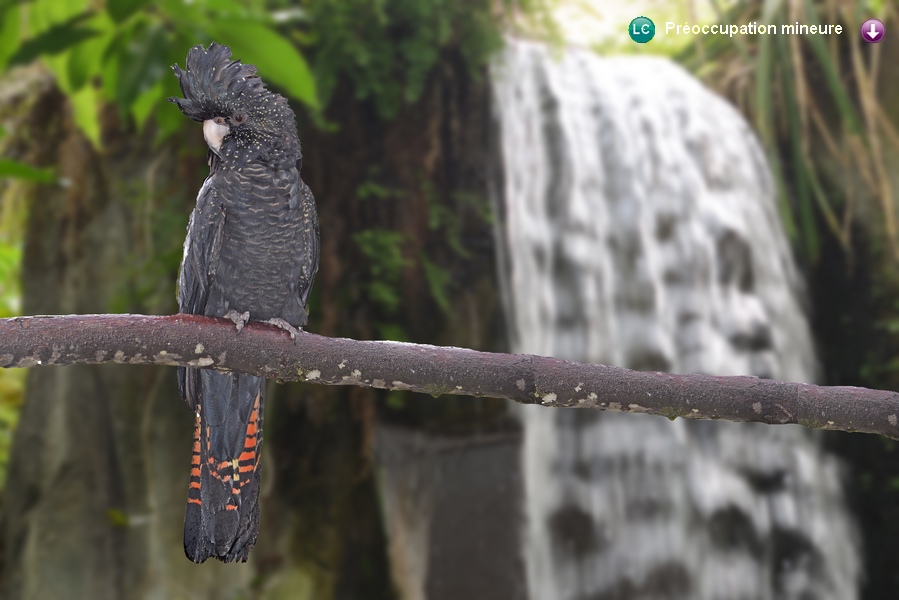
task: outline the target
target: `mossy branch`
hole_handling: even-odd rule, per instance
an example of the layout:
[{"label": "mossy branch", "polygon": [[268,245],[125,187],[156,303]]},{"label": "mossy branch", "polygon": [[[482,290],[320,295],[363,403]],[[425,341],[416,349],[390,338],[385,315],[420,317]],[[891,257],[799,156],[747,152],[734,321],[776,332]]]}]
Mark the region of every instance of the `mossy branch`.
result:
[{"label": "mossy branch", "polygon": [[382,341],[364,341],[326,337],[302,331],[294,342],[287,333],[271,325],[251,322],[239,333],[229,320],[181,314],[170,316],[121,315],[80,315],[20,317],[0,320],[0,368],[109,363],[204,367],[245,372],[285,381],[303,381],[331,385],[348,385],[420,392],[433,395],[450,394],[510,399],[523,404],[647,413],[674,418],[717,419],[775,424],[798,423],[811,428],[876,433],[899,440],[899,393],[852,387],[828,387],[742,376],[730,377],[642,372],[596,364],[586,364],[533,355],[489,353],[460,348]]}]

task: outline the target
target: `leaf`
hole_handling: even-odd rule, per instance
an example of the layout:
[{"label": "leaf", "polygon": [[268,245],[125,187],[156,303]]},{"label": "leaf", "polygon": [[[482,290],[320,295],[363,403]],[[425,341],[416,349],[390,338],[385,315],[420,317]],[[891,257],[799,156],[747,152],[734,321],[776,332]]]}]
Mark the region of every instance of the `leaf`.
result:
[{"label": "leaf", "polygon": [[167,24],[176,35],[189,40],[187,46],[182,46],[179,42],[176,53],[183,59],[189,48],[198,43],[208,43],[207,34],[204,28],[206,24],[212,20],[196,0],[191,1],[181,0],[157,0],[153,5],[153,10],[158,10],[167,22]]},{"label": "leaf", "polygon": [[[809,35],[808,42],[824,73],[824,77],[833,98],[839,109],[840,115],[850,133],[861,135],[861,119],[856,110],[845,85],[840,76],[838,62],[829,54],[827,46],[821,36]],[[804,0],[806,15],[815,15],[814,7],[809,0]],[[818,24],[816,19],[813,24]]]},{"label": "leaf", "polygon": [[107,0],[106,5],[107,13],[116,23],[120,23],[126,19],[139,9],[149,3],[149,0]]},{"label": "leaf", "polygon": [[135,120],[139,132],[142,131],[145,124],[150,115],[163,101],[165,97],[163,81],[160,79],[150,88],[137,97],[131,105],[131,113]]},{"label": "leaf", "polygon": [[105,98],[110,99],[116,98],[120,73],[121,58],[124,53],[125,36],[119,31],[112,39],[108,45],[102,58],[101,75],[101,84],[103,92]]},{"label": "leaf", "polygon": [[394,285],[379,280],[375,280],[365,285],[366,296],[368,300],[373,303],[381,306],[390,313],[394,313],[399,307],[401,300],[398,290]]},{"label": "leaf", "polygon": [[106,49],[112,38],[115,26],[105,13],[98,13],[91,18],[89,26],[97,30],[99,34],[74,46],[68,54],[67,59],[67,73],[70,86],[74,90],[80,89],[92,78],[100,74],[102,67],[102,60]]},{"label": "leaf", "polygon": [[90,12],[93,8],[92,4],[94,0],[68,0],[64,2],[57,0],[25,0],[21,3],[28,6],[24,10],[28,17],[28,30],[33,34],[39,34],[56,25],[61,24],[83,13]]},{"label": "leaf", "polygon": [[88,12],[84,12],[71,18],[64,22],[53,26],[39,34],[24,42],[10,58],[7,66],[30,63],[41,55],[57,55],[75,45],[98,34],[97,30],[83,25],[83,22],[92,15]]},{"label": "leaf", "polygon": [[[389,408],[397,410],[403,410],[406,406],[406,396],[401,392],[390,390],[386,396],[386,403]],[[394,339],[392,338],[384,338],[387,339]]]},{"label": "leaf", "polygon": [[410,337],[401,325],[389,323],[380,324],[375,322],[374,326],[378,339],[406,342],[410,341]]},{"label": "leaf", "polygon": [[20,24],[21,18],[19,6],[15,5],[9,6],[0,13],[0,71],[3,70],[8,60],[16,51],[19,46],[20,38]]},{"label": "leaf", "polygon": [[167,34],[165,28],[159,24],[142,22],[138,24],[129,32],[124,33],[122,43],[118,44],[115,49],[119,54],[118,59],[119,66],[115,88],[115,100],[124,110],[128,109],[140,94],[154,85],[166,74],[167,66],[163,61],[167,44]]},{"label": "leaf", "polygon": [[70,94],[74,115],[74,119],[79,128],[91,142],[95,148],[101,148],[100,129],[100,123],[98,114],[99,104],[98,92],[93,86],[88,85]]},{"label": "leaf", "polygon": [[42,169],[10,159],[6,159],[0,158],[0,178],[12,178],[21,179],[38,183],[52,183],[56,181],[56,177],[53,172],[47,169]]},{"label": "leaf", "polygon": [[127,527],[129,524],[129,519],[127,514],[122,510],[115,508],[111,508],[106,511],[108,521],[111,525],[119,527]]},{"label": "leaf", "polygon": [[[155,123],[157,130],[157,134],[156,143],[172,135],[177,132],[183,127],[187,121],[174,104],[167,102],[161,102],[161,106],[156,106],[155,119]],[[163,98],[174,95],[166,92],[166,88],[163,87]]]},{"label": "leaf", "polygon": [[319,107],[314,78],[305,59],[291,42],[273,29],[261,23],[233,21],[220,21],[209,24],[209,30],[217,42],[230,46],[234,58],[256,65],[263,80],[276,85],[284,90],[290,96],[313,108]]},{"label": "leaf", "polygon": [[443,312],[449,314],[451,311],[448,289],[452,279],[450,273],[429,260],[426,256],[421,255],[421,263],[433,298]]}]

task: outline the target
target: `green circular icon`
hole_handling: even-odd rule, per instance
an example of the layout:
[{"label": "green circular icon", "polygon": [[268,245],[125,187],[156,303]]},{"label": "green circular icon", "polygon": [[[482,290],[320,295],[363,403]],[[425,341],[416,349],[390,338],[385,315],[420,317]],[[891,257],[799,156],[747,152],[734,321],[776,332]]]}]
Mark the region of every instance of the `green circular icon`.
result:
[{"label": "green circular icon", "polygon": [[629,27],[629,35],[633,41],[643,44],[649,42],[655,36],[655,26],[652,20],[644,16],[640,16],[631,21]]}]

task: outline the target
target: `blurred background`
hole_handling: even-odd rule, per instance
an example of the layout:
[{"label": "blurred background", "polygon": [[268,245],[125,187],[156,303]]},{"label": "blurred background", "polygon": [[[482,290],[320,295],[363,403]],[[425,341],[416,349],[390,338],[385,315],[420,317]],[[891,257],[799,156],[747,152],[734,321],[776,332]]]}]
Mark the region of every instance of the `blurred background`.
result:
[{"label": "blurred background", "polygon": [[[303,177],[318,198],[322,249],[308,329],[319,334],[535,353],[651,370],[755,375],[836,385],[899,389],[899,175],[899,20],[894,2],[825,0],[612,2],[580,0],[191,0],[19,0],[0,7],[0,316],[116,312],[171,314],[187,219],[207,169],[202,130],[164,99],[179,92],[169,69],[196,43],[222,42],[292,102],[304,148]],[[684,421],[637,415],[512,406],[500,401],[297,384],[269,384],[260,537],[247,565],[192,564],[181,545],[194,417],[180,401],[172,368],[106,365],[0,371],[0,583],[4,598],[591,599],[892,599],[899,584],[899,449],[891,439],[780,426]],[[666,24],[842,24],[841,35],[666,35]],[[645,45],[630,41],[627,23],[641,14],[655,21],[656,37]],[[869,17],[886,23],[885,42],[867,45],[858,30]]]}]

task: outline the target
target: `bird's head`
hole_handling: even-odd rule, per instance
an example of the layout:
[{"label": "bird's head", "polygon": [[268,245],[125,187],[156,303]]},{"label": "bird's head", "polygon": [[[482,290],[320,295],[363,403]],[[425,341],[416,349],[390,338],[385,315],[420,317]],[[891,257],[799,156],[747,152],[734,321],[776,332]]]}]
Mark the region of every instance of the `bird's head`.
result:
[{"label": "bird's head", "polygon": [[300,157],[300,146],[294,114],[284,97],[269,90],[258,76],[256,67],[231,59],[230,48],[213,42],[207,49],[200,45],[192,47],[187,56],[184,71],[177,65],[173,66],[174,74],[178,77],[184,98],[168,98],[190,119],[203,123],[204,136],[209,147],[221,160],[225,167],[238,168],[254,161],[266,162],[281,167],[292,166]]}]

